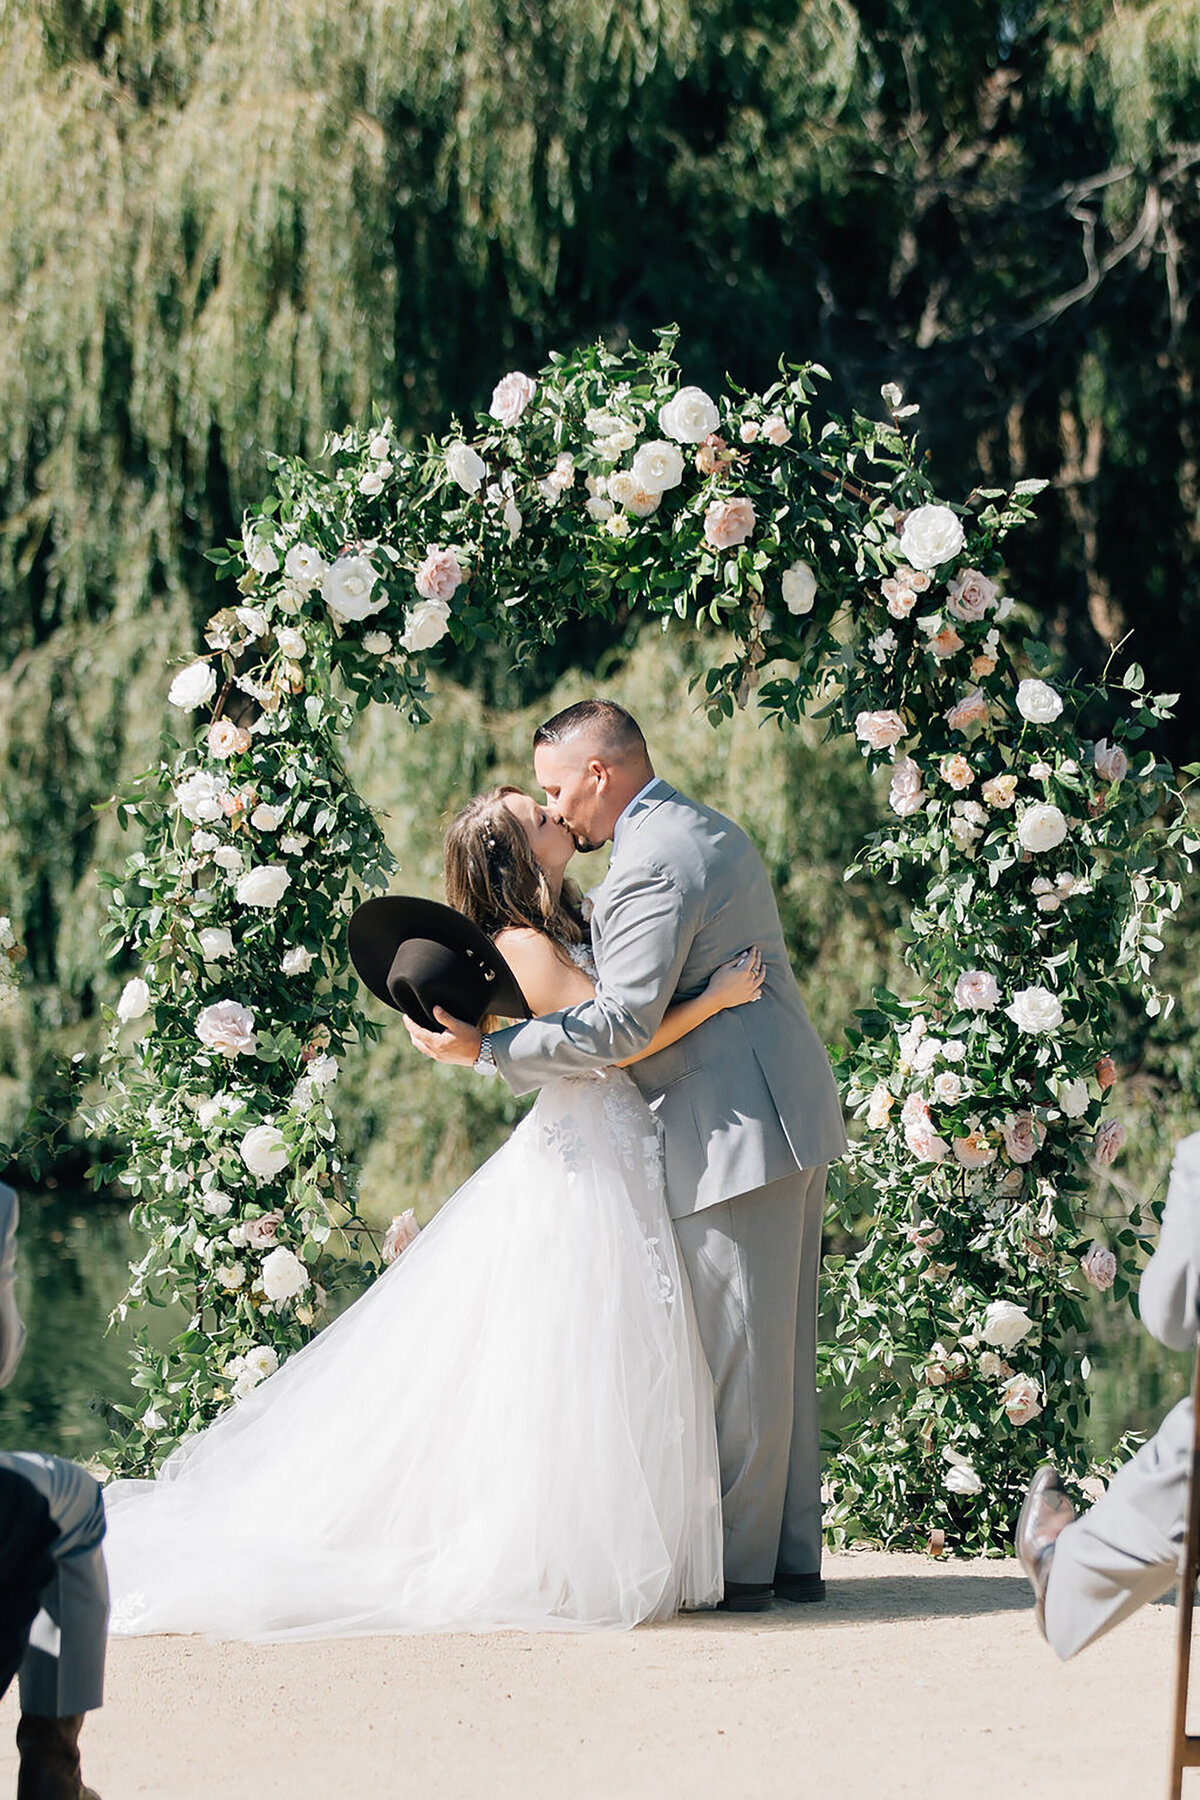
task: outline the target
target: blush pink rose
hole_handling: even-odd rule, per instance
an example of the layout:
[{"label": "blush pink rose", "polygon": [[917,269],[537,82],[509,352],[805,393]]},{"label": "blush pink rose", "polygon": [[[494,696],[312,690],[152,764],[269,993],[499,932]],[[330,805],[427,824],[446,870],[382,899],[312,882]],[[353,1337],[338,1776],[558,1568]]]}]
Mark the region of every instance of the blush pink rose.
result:
[{"label": "blush pink rose", "polygon": [[971,623],[979,621],[996,600],[998,590],[994,583],[977,570],[965,569],[948,584],[947,610],[960,621]]},{"label": "blush pink rose", "polygon": [[1093,1243],[1081,1260],[1080,1266],[1086,1280],[1098,1290],[1103,1291],[1112,1287],[1117,1273],[1117,1264],[1115,1256],[1111,1250],[1097,1241]]},{"label": "blush pink rose", "polygon": [[1124,778],[1128,773],[1128,759],[1124,751],[1117,745],[1110,745],[1104,738],[1095,743],[1094,754],[1094,764],[1098,777],[1107,782],[1115,782]]},{"label": "blush pink rose", "polygon": [[905,1127],[904,1136],[907,1145],[912,1154],[922,1161],[935,1163],[940,1162],[947,1156],[950,1147],[947,1142],[936,1133],[931,1124],[923,1121],[917,1121]]},{"label": "blush pink rose", "polygon": [[735,547],[748,539],[755,528],[756,518],[754,507],[749,498],[739,496],[729,500],[713,499],[706,509],[704,521],[704,535],[710,546],[719,550]]},{"label": "blush pink rose", "polygon": [[981,790],[983,799],[991,806],[1000,809],[1007,809],[1014,805],[1017,777],[1010,773],[994,777],[984,783]]},{"label": "blush pink rose", "polygon": [[955,1158],[963,1168],[976,1169],[986,1167],[995,1159],[996,1149],[988,1143],[985,1133],[981,1130],[975,1130],[963,1137],[954,1139],[952,1147]]},{"label": "blush pink rose", "polygon": [[965,732],[974,724],[984,722],[989,714],[985,697],[978,688],[968,693],[946,712],[945,719],[951,729]]},{"label": "blush pink rose", "polygon": [[998,1005],[1000,996],[995,976],[980,970],[967,970],[959,976],[954,989],[955,1004],[965,1010],[990,1011]]},{"label": "blush pink rose", "polygon": [[1017,1426],[1025,1425],[1042,1412],[1041,1393],[1038,1383],[1032,1376],[1016,1373],[1003,1383],[1000,1391],[1003,1399],[1004,1409],[1010,1421]]},{"label": "blush pink rose", "polygon": [[1010,1116],[1002,1123],[1002,1134],[1009,1157],[1016,1164],[1028,1164],[1033,1158],[1045,1137],[1044,1127],[1027,1110]]},{"label": "blush pink rose", "polygon": [[245,753],[250,748],[252,740],[250,732],[229,719],[221,718],[212,722],[207,732],[207,745],[211,754],[221,759],[226,759],[232,755]]},{"label": "blush pink rose", "polygon": [[889,792],[889,804],[892,810],[902,817],[910,816],[920,810],[924,803],[925,796],[921,783],[922,779],[919,765],[911,758],[903,757],[894,764]]},{"label": "blush pink rose", "polygon": [[897,620],[907,618],[917,602],[917,591],[899,578],[888,578],[882,584],[882,595],[886,602],[889,615]]},{"label": "blush pink rose", "polygon": [[1115,1064],[1111,1056],[1105,1055],[1099,1059],[1095,1066],[1095,1076],[1099,1087],[1103,1091],[1114,1085],[1117,1079],[1117,1073]]},{"label": "blush pink rose", "polygon": [[256,1249],[263,1249],[274,1243],[279,1226],[283,1223],[284,1214],[279,1210],[274,1210],[243,1224],[242,1231],[247,1246]]},{"label": "blush pink rose", "polygon": [[721,466],[722,462],[729,460],[726,453],[728,448],[726,440],[718,434],[714,433],[704,439],[695,451],[694,462],[696,468],[702,475],[711,475]]},{"label": "blush pink rose", "polygon": [[503,425],[511,426],[519,420],[536,393],[536,381],[520,372],[511,372],[503,377],[494,388],[489,409],[490,415]]},{"label": "blush pink rose", "polygon": [[975,777],[973,769],[965,757],[958,753],[941,757],[939,771],[943,780],[955,791],[962,791],[972,783]]},{"label": "blush pink rose", "polygon": [[901,1122],[905,1126],[916,1124],[930,1124],[931,1116],[927,1102],[919,1094],[911,1093],[904,1101],[901,1112]]},{"label": "blush pink rose", "polygon": [[1123,1147],[1127,1136],[1126,1128],[1121,1121],[1111,1120],[1103,1124],[1096,1133],[1093,1146],[1093,1160],[1100,1166],[1107,1166],[1112,1164]]},{"label": "blush pink rose", "polygon": [[855,729],[857,738],[874,750],[883,750],[895,744],[905,735],[907,728],[901,715],[894,710],[863,711],[856,716]]},{"label": "blush pink rose", "polygon": [[381,1244],[381,1255],[384,1262],[391,1265],[401,1254],[417,1237],[420,1229],[413,1210],[408,1209],[392,1219]]},{"label": "blush pink rose", "polygon": [[790,440],[792,433],[782,416],[773,414],[762,421],[761,431],[763,436],[775,446],[782,447]]},{"label": "blush pink rose", "polygon": [[434,545],[428,548],[427,554],[415,572],[415,584],[421,597],[428,601],[448,602],[464,579],[463,571],[453,551]]},{"label": "blush pink rose", "polygon": [[997,666],[996,658],[982,651],[974,656],[970,665],[970,672],[973,679],[982,679],[992,674]]},{"label": "blush pink rose", "polygon": [[957,632],[953,627],[947,626],[930,639],[927,649],[939,660],[945,660],[963,648],[963,641]]},{"label": "blush pink rose", "polygon": [[927,1250],[935,1247],[943,1240],[944,1232],[929,1221],[923,1221],[918,1224],[909,1226],[904,1229],[904,1235],[912,1246],[919,1250]]}]

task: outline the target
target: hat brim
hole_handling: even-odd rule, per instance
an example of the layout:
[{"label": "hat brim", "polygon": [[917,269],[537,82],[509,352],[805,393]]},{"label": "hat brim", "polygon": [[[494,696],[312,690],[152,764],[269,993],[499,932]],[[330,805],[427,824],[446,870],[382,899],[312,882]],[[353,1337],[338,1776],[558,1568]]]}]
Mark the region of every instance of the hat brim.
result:
[{"label": "hat brim", "polygon": [[393,1010],[405,1011],[419,1024],[437,1030],[436,1022],[418,1015],[414,1009],[401,1007],[389,988],[389,977],[398,950],[408,939],[419,938],[443,944],[482,968],[487,978],[487,1004],[480,1017],[490,1014],[508,1018],[528,1018],[533,1014],[511,969],[491,939],[465,915],[442,903],[413,896],[385,895],[364,901],[349,919],[348,948],[357,975],[370,992]]}]

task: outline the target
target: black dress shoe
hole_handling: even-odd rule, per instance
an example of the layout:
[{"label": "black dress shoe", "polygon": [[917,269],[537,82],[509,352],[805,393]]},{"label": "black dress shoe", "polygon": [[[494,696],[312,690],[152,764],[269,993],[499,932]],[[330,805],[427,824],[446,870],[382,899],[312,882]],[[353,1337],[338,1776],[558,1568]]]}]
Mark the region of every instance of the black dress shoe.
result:
[{"label": "black dress shoe", "polygon": [[768,1583],[741,1583],[726,1580],[723,1599],[718,1603],[718,1609],[742,1613],[760,1613],[769,1610],[773,1596],[772,1586]]},{"label": "black dress shoe", "polygon": [[1063,1488],[1058,1472],[1050,1465],[1037,1471],[1028,1489],[1015,1532],[1015,1549],[1020,1563],[1033,1588],[1036,1602],[1035,1610],[1039,1628],[1045,1637],[1045,1597],[1050,1576],[1057,1536],[1076,1516],[1074,1507]]},{"label": "black dress shoe", "polygon": [[826,1584],[818,1572],[794,1574],[777,1571],[774,1578],[774,1590],[776,1597],[786,1601],[801,1603],[823,1601],[826,1596]]}]

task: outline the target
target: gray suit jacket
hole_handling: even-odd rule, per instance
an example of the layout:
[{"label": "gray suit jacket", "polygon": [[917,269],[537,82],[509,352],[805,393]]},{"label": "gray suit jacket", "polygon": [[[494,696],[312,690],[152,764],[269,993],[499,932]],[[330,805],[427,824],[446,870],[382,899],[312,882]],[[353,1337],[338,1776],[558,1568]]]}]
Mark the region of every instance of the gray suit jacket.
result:
[{"label": "gray suit jacket", "polygon": [[1148,1331],[1171,1349],[1186,1350],[1195,1345],[1200,1327],[1200,1132],[1183,1139],[1176,1148],[1158,1246],[1144,1270],[1139,1287],[1139,1311]]},{"label": "gray suit jacket", "polygon": [[664,1127],[668,1195],[671,1213],[678,1218],[838,1157],[847,1147],[841,1111],[827,1056],[811,1025],[786,955],[776,903],[762,860],[738,825],[657,780],[625,816],[607,877],[594,897],[592,936],[600,979],[594,1001],[492,1034],[496,1064],[516,1094],[530,1091],[557,1077],[611,1064],[645,1049],[672,1001],[699,994],[717,967],[753,943],[762,949],[767,974],[763,994],[758,1002],[721,1012],[684,1038],[629,1071]]}]

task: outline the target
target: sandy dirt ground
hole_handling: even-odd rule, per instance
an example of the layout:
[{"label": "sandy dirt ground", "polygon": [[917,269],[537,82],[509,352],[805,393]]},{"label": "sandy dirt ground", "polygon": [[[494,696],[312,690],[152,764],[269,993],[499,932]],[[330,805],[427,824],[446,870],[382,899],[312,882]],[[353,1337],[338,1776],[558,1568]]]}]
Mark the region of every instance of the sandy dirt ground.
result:
[{"label": "sandy dirt ground", "polygon": [[[280,1646],[217,1644],[191,1637],[115,1641],[110,1648],[108,1702],[84,1727],[85,1772],[105,1800],[377,1800],[692,1800],[711,1794],[730,1800],[1004,1800],[1025,1794],[1043,1800],[1140,1800],[1164,1794],[1176,1615],[1167,1604],[1148,1608],[1068,1666],[1060,1666],[1035,1631],[1027,1583],[1008,1561],[939,1563],[916,1557],[864,1553],[828,1558],[829,1600],[820,1606],[777,1605],[767,1616],[696,1615],[629,1634],[379,1638]],[[15,1696],[0,1705],[0,1792],[15,1790]],[[1200,1800],[1199,1771],[1185,1775],[1185,1792]]]}]

